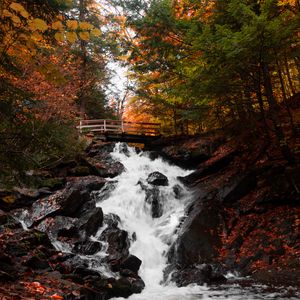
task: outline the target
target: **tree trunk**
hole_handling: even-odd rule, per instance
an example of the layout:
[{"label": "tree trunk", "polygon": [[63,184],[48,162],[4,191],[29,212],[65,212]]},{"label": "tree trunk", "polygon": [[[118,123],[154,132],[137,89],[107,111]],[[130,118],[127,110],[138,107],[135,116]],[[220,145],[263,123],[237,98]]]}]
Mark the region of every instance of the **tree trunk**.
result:
[{"label": "tree trunk", "polygon": [[289,84],[292,94],[292,97],[295,93],[295,89],[293,85],[292,79],[290,73],[287,59],[288,58],[284,57],[284,62],[287,76]]},{"label": "tree trunk", "polygon": [[282,93],[284,103],[289,117],[290,122],[292,129],[292,130],[295,134],[295,128],[292,114],[289,106],[288,103],[286,94],[284,81],[281,70],[278,60],[276,59],[277,68],[278,74],[280,81]]},{"label": "tree trunk", "polygon": [[265,90],[270,109],[270,115],[274,126],[276,138],[282,153],[285,159],[290,163],[295,163],[295,160],[292,154],[288,145],[283,131],[281,126],[279,122],[278,111],[279,113],[279,107],[275,99],[273,92],[272,84],[268,65],[266,62],[262,61],[262,70]]},{"label": "tree trunk", "polygon": [[[86,42],[82,40],[80,40],[81,58],[82,62],[81,62],[80,83],[79,101],[80,105],[80,118],[83,119],[85,118],[85,110],[86,102],[85,104],[86,91],[85,87],[86,79],[87,56]],[[85,20],[86,14],[86,0],[80,0],[79,5],[79,21],[81,22]]]}]

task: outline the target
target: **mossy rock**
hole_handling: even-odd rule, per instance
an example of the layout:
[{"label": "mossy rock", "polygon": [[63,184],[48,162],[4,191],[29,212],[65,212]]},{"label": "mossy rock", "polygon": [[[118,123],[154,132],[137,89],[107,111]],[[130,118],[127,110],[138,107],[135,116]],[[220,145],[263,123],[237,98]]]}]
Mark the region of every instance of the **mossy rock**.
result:
[{"label": "mossy rock", "polygon": [[76,176],[86,176],[91,175],[91,171],[90,171],[89,167],[85,166],[77,166],[71,170],[70,171],[71,175]]},{"label": "mossy rock", "polygon": [[44,187],[51,189],[49,190],[54,190],[58,189],[63,188],[64,184],[65,184],[65,180],[62,178],[49,178],[47,179],[41,180],[40,185],[39,183],[39,188]]}]

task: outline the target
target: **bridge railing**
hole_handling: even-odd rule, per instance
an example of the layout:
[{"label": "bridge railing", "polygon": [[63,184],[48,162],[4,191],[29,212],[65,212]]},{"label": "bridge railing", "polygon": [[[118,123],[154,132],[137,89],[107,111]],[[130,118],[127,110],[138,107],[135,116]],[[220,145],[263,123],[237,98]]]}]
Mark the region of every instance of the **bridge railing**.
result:
[{"label": "bridge railing", "polygon": [[97,120],[81,120],[79,125],[77,127],[81,133],[85,133],[90,132],[94,133],[98,133],[124,134],[122,133],[134,135],[157,136],[161,135],[160,134],[160,123],[150,123],[134,122],[115,120],[99,119]]}]

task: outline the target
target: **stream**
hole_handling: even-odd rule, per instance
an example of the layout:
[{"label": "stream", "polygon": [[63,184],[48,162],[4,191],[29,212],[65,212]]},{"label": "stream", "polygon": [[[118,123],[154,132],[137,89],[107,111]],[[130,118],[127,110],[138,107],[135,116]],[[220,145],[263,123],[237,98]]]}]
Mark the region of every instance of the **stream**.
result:
[{"label": "stream", "polygon": [[[103,198],[103,191],[96,193],[97,206],[101,206],[105,214],[112,213],[118,215],[121,221],[119,227],[126,230],[132,238],[129,252],[142,260],[142,264],[139,271],[139,275],[144,281],[146,286],[142,293],[132,295],[129,300],[177,300],[208,299],[229,299],[233,300],[240,299],[300,299],[300,294],[296,297],[290,296],[294,288],[272,288],[262,285],[249,283],[247,279],[242,279],[243,285],[238,284],[237,277],[231,274],[227,275],[229,284],[214,286],[203,286],[191,285],[180,288],[168,280],[164,280],[164,271],[167,266],[167,254],[170,247],[176,240],[178,228],[181,220],[185,217],[186,206],[194,199],[191,191],[187,190],[177,178],[179,176],[185,176],[192,172],[169,164],[160,158],[152,160],[147,153],[140,152],[124,144],[118,143],[112,154],[113,159],[122,163],[126,170],[112,181],[117,184],[107,197]],[[151,205],[144,200],[146,196],[145,187],[149,188],[147,181],[149,174],[157,171],[165,175],[168,179],[168,185],[155,187],[159,190],[159,197],[161,204],[161,217],[152,218]]]}]

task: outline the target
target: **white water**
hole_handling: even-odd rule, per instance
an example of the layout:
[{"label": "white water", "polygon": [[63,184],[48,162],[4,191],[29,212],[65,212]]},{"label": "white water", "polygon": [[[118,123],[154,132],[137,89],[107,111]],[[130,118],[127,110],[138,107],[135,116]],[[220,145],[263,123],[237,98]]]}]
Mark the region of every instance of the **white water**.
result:
[{"label": "white water", "polygon": [[[177,176],[185,176],[191,173],[176,166],[172,166],[159,158],[152,160],[143,153],[138,153],[132,148],[128,147],[128,152],[123,152],[124,144],[117,144],[112,155],[114,159],[121,162],[125,167],[125,171],[113,180],[118,182],[115,189],[111,193],[109,197],[98,201],[97,205],[102,207],[104,214],[111,213],[117,214],[121,220],[120,227],[128,232],[131,237],[135,232],[136,236],[136,241],[131,241],[130,253],[135,255],[141,259],[142,263],[139,274],[144,281],[146,286],[142,293],[133,295],[128,299],[133,300],[186,300],[199,299],[238,300],[247,299],[251,300],[260,299],[282,299],[273,293],[265,293],[262,286],[253,286],[246,288],[242,288],[237,284],[214,288],[209,288],[206,286],[191,285],[187,287],[179,288],[170,282],[163,284],[163,271],[167,265],[167,259],[166,254],[170,246],[176,239],[176,230],[182,217],[184,217],[185,209],[192,197],[191,193],[177,180]],[[148,175],[155,171],[159,171],[168,177],[170,184],[166,187],[160,187],[160,191],[163,195],[164,200],[163,209],[163,214],[160,218],[152,219],[150,207],[145,201],[145,193],[138,183],[141,179],[145,185]],[[174,185],[180,185],[183,191],[182,196],[177,200],[173,189]]]},{"label": "white water", "polygon": [[[109,198],[103,201],[99,201],[97,205],[102,207],[104,213],[112,213],[116,214],[120,217],[121,221],[120,227],[128,232],[130,237],[134,232],[136,236],[136,241],[131,242],[130,253],[135,255],[142,260],[142,264],[139,273],[147,286],[143,294],[155,291],[162,288],[160,283],[163,279],[163,270],[165,269],[167,262],[166,254],[170,246],[176,237],[175,230],[184,214],[184,210],[190,199],[190,194],[177,179],[177,176],[186,176],[190,172],[168,164],[160,159],[156,159],[153,161],[143,153],[137,154],[135,149],[128,147],[129,153],[125,154],[122,150],[123,144],[117,144],[115,150],[112,154],[113,158],[121,162],[125,168],[125,172],[113,179],[119,181]],[[152,219],[151,215],[151,208],[149,204],[145,202],[145,192],[138,183],[140,180],[147,185],[146,180],[149,174],[155,171],[159,171],[168,177],[169,182],[168,186],[160,187],[160,191],[163,195],[163,215],[159,218]],[[182,189],[182,195],[181,199],[177,199],[173,190],[174,185],[180,185]],[[138,299],[144,299],[139,295]]]}]

